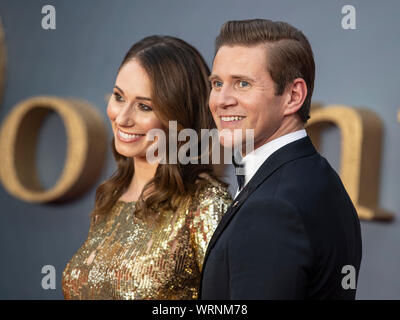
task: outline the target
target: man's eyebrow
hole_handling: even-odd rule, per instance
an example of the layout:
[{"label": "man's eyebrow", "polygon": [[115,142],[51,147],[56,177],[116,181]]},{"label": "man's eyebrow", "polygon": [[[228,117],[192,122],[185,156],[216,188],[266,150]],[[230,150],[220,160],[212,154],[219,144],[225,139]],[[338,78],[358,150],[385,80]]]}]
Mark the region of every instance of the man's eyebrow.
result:
[{"label": "man's eyebrow", "polygon": [[236,79],[242,79],[254,81],[256,80],[250,77],[245,75],[238,74],[236,75],[231,75],[231,78]]},{"label": "man's eyebrow", "polygon": [[[135,99],[138,100],[142,100],[151,101],[151,98],[140,96],[136,96]],[[113,87],[117,88],[120,92],[121,90],[121,93],[125,95],[124,91],[116,85]]]},{"label": "man's eyebrow", "polygon": [[209,81],[211,81],[219,78],[217,75],[213,74],[211,74],[208,78]]},{"label": "man's eyebrow", "polygon": [[[239,74],[233,74],[235,75],[231,75],[230,78],[235,79],[243,79],[253,81],[255,81],[256,80],[248,76]],[[213,74],[209,76],[208,79],[210,81],[221,78],[217,75]]]}]

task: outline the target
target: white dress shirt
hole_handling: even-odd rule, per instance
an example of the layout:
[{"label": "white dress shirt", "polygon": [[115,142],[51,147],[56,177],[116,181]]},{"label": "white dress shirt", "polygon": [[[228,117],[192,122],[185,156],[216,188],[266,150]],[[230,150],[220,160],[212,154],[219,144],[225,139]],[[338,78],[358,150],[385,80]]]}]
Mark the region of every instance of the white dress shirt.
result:
[{"label": "white dress shirt", "polygon": [[[302,129],[297,131],[284,135],[269,142],[259,147],[248,154],[241,160],[244,165],[245,178],[243,187],[248,183],[263,163],[276,151],[286,145],[290,143],[303,138],[307,136],[306,130]],[[239,192],[239,188],[236,193],[235,198],[236,198],[240,191]]]}]

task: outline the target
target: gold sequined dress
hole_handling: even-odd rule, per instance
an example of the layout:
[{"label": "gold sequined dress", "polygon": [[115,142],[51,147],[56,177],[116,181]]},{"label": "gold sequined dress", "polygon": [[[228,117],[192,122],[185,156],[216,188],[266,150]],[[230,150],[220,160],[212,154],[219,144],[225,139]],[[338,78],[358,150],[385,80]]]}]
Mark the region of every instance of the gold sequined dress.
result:
[{"label": "gold sequined dress", "polygon": [[231,198],[226,188],[217,182],[211,180],[194,199],[190,205],[175,212],[162,212],[162,218],[161,223],[157,225],[147,223],[135,215],[135,202],[128,202],[118,201],[105,219],[92,219],[87,239],[68,263],[63,271],[62,288],[65,299],[197,299],[203,260],[208,243],[219,221],[231,202]]}]

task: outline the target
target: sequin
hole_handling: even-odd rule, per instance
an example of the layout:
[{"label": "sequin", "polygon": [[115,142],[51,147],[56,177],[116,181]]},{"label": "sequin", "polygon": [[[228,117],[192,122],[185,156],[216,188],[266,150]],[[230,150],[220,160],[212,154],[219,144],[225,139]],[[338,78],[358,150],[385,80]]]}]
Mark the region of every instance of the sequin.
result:
[{"label": "sequin", "polygon": [[197,299],[204,256],[209,241],[219,221],[232,201],[227,189],[217,182],[211,179],[209,184],[202,189],[198,196],[194,198],[191,204],[174,212],[163,212],[161,223],[157,225],[147,223],[135,216],[135,202],[128,202],[118,201],[105,219],[92,219],[87,239],[68,263],[63,271],[62,288],[65,299]]}]

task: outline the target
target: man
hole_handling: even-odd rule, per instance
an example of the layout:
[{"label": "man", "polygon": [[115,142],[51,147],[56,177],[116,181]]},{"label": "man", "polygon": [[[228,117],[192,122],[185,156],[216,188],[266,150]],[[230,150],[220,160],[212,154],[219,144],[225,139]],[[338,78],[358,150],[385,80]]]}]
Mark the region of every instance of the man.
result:
[{"label": "man", "polygon": [[[201,295],[201,299],[354,299],[361,260],[361,242],[360,225],[356,211],[339,177],[326,160],[317,153],[304,129],[304,125],[309,117],[310,105],[314,82],[315,66],[311,46],[303,33],[287,23],[258,20],[231,21],[224,24],[216,41],[216,53],[210,78],[212,86],[209,105],[218,129],[241,130],[254,129],[254,151],[242,155],[245,174],[244,184],[219,224],[209,244],[204,261]],[[224,147],[232,147],[233,139],[220,139]]]}]

